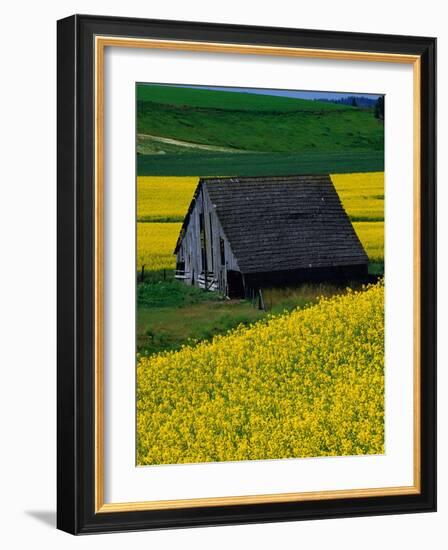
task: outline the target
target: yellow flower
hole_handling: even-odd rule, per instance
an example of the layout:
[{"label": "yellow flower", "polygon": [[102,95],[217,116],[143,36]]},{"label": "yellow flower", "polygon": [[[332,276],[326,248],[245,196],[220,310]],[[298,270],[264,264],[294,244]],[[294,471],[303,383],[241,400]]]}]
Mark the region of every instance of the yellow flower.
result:
[{"label": "yellow flower", "polygon": [[181,463],[336,455],[381,454],[384,450],[384,285],[379,283],[358,292],[352,292],[329,299],[323,298],[315,306],[268,318],[249,327],[241,326],[226,335],[192,346],[184,346],[181,350],[137,359],[137,452],[139,464]]}]

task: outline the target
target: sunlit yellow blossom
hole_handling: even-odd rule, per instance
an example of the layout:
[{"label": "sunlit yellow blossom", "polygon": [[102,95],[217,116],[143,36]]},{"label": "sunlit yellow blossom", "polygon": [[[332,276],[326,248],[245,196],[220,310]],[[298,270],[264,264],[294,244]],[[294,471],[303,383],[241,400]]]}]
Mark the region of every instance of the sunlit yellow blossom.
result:
[{"label": "sunlit yellow blossom", "polygon": [[195,190],[198,183],[198,177],[142,176],[137,177],[137,221],[182,221],[187,211]]},{"label": "sunlit yellow blossom", "polygon": [[181,227],[181,223],[137,223],[137,269],[140,270],[143,263],[147,270],[175,269],[175,257],[173,253]]},{"label": "sunlit yellow blossom", "polygon": [[330,299],[322,298],[316,306],[273,317],[248,327],[241,326],[225,336],[216,336],[213,341],[185,347],[179,351],[140,358],[137,367],[137,451],[139,464],[154,464],[370,454],[384,453],[384,286],[380,283],[359,292],[350,292]]},{"label": "sunlit yellow blossom", "polygon": [[332,174],[331,178],[344,208],[353,221],[384,221],[384,172],[372,172],[368,173],[358,173]]}]

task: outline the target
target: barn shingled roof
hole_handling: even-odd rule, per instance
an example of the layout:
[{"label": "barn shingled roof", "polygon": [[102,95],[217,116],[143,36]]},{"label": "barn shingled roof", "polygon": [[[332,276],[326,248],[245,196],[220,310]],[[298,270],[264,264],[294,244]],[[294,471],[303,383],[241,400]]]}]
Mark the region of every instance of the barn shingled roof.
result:
[{"label": "barn shingled roof", "polygon": [[204,185],[215,208],[219,219],[242,273],[257,273],[313,267],[358,265],[367,263],[368,258],[341,203],[330,177],[326,175],[296,175],[292,176],[223,178],[201,178],[198,187]]}]

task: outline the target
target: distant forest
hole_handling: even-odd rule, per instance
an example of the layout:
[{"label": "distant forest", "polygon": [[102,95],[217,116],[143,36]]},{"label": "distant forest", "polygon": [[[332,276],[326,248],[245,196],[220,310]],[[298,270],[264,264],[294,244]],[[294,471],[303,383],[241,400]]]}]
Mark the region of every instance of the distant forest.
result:
[{"label": "distant forest", "polygon": [[377,103],[377,99],[373,99],[365,96],[349,95],[351,96],[347,96],[337,99],[332,99],[324,98],[326,99],[319,98],[318,101],[332,103],[354,106],[361,108],[374,108],[375,104]]},{"label": "distant forest", "polygon": [[340,104],[352,106],[364,109],[373,109],[376,118],[384,120],[384,96],[381,96],[377,99],[372,99],[365,96],[350,95],[339,99],[330,99],[326,98],[324,99],[320,98],[315,101],[330,103]]}]

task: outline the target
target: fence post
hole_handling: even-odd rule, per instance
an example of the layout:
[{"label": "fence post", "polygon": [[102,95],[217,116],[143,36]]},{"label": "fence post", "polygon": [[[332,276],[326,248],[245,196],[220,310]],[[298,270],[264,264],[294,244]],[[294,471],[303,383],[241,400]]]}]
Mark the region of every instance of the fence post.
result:
[{"label": "fence post", "polygon": [[260,288],[259,287],[258,292],[259,302],[258,307],[259,305],[258,309],[261,310],[265,311],[265,306],[262,293],[262,289]]}]

